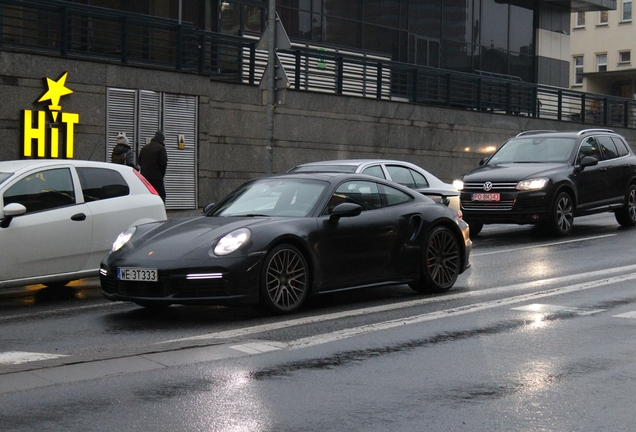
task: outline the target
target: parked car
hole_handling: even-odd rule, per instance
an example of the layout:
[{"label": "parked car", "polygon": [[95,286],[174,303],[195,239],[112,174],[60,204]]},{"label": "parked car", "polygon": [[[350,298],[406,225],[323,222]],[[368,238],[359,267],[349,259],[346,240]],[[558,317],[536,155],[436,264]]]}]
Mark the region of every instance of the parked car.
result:
[{"label": "parked car", "polygon": [[0,263],[0,288],[40,283],[47,285],[64,285],[73,280],[98,276],[99,264],[108,253],[114,240],[123,231],[134,225],[166,219],[165,208],[161,199],[141,174],[129,167],[115,164],[74,160],[35,160],[0,161]]},{"label": "parked car", "polygon": [[468,268],[471,248],[467,224],[457,217],[456,212],[398,184],[366,175],[335,173],[285,173],[249,181],[235,190],[201,216],[143,225],[123,232],[100,267],[102,292],[107,299],[133,302],[145,307],[163,307],[173,304],[254,304],[260,302],[275,313],[290,313],[298,310],[311,295],[363,287],[407,283],[418,292],[441,292],[451,288],[459,275]]},{"label": "parked car", "polygon": [[537,131],[523,132],[507,141],[491,156],[483,160],[479,167],[460,177],[454,184],[461,192],[461,209],[465,220],[469,223],[471,235],[478,235],[484,224],[503,223],[543,225],[558,236],[564,236],[571,232],[574,218],[601,212],[614,212],[618,223],[623,226],[634,226],[636,222],[636,157],[624,138],[609,129],[587,129],[575,132]]},{"label": "parked car", "polygon": [[459,191],[451,184],[445,183],[419,166],[408,162],[382,159],[357,159],[353,160],[336,160],[312,162],[299,165],[288,171],[307,172],[342,172],[361,173],[392,181],[415,190],[458,211],[460,210]]}]

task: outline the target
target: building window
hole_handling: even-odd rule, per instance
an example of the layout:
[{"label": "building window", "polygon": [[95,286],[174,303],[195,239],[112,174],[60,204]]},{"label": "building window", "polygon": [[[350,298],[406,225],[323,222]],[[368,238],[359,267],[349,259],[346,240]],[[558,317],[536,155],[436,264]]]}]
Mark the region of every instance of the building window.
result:
[{"label": "building window", "polygon": [[606,72],[607,70],[607,54],[597,54],[597,72]]},{"label": "building window", "polygon": [[619,64],[629,64],[631,61],[631,51],[623,51],[619,52]]},{"label": "building window", "polygon": [[575,27],[578,28],[585,27],[585,12],[577,12],[576,15],[576,22]]},{"label": "building window", "polygon": [[632,0],[623,0],[622,4],[621,15],[621,22],[631,22],[632,20]]},{"label": "building window", "polygon": [[573,56],[574,68],[574,85],[582,85],[583,83],[583,79],[584,63],[583,61],[584,57],[582,56],[575,56],[574,58]]},{"label": "building window", "polygon": [[607,25],[608,23],[608,11],[606,10],[599,12],[599,25]]}]

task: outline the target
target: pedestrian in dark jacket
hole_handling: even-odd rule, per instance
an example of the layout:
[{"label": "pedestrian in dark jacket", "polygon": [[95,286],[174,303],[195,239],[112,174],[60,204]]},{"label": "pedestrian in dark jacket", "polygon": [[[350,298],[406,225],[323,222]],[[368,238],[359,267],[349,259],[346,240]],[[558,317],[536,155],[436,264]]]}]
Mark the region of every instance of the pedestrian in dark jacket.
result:
[{"label": "pedestrian in dark jacket", "polygon": [[124,164],[132,167],[138,170],[140,169],[136,165],[134,158],[134,153],[132,148],[129,144],[127,137],[123,134],[120,133],[117,137],[117,143],[113,149],[111,156],[111,162],[113,163]]},{"label": "pedestrian in dark jacket", "polygon": [[159,194],[164,202],[166,201],[166,193],[164,183],[164,179],[166,172],[168,160],[164,142],[165,137],[162,131],[157,131],[151,141],[141,149],[138,160],[141,170],[141,174],[146,178]]}]

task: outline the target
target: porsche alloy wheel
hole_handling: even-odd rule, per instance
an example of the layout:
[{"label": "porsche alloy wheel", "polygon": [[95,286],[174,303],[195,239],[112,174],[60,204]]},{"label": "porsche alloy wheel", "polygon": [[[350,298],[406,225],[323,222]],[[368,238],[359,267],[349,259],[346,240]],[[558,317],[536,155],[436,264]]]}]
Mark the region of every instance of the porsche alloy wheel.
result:
[{"label": "porsche alloy wheel", "polygon": [[439,226],[435,228],[427,235],[423,249],[423,264],[419,281],[410,284],[411,288],[419,292],[441,292],[446,291],[454,285],[460,272],[460,249],[458,239],[449,228]]},{"label": "porsche alloy wheel", "polygon": [[296,247],[286,244],[276,246],[270,251],[265,258],[261,280],[261,300],[266,307],[276,313],[290,313],[299,309],[307,298],[309,287],[309,273],[307,263],[303,255]]}]

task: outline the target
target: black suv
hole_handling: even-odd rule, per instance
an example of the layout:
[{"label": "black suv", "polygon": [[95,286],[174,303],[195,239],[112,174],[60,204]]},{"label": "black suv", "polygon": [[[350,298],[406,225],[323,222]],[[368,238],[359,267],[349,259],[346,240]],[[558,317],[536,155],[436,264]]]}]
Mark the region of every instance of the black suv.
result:
[{"label": "black suv", "polygon": [[461,191],[460,200],[464,219],[470,226],[471,235],[478,235],[484,224],[503,223],[544,225],[557,235],[564,236],[571,231],[574,217],[603,212],[613,211],[619,224],[623,226],[636,226],[636,158],[623,137],[608,129],[586,129],[578,132],[526,131],[507,141],[491,156],[481,161],[479,167],[460,177],[454,184]]}]

